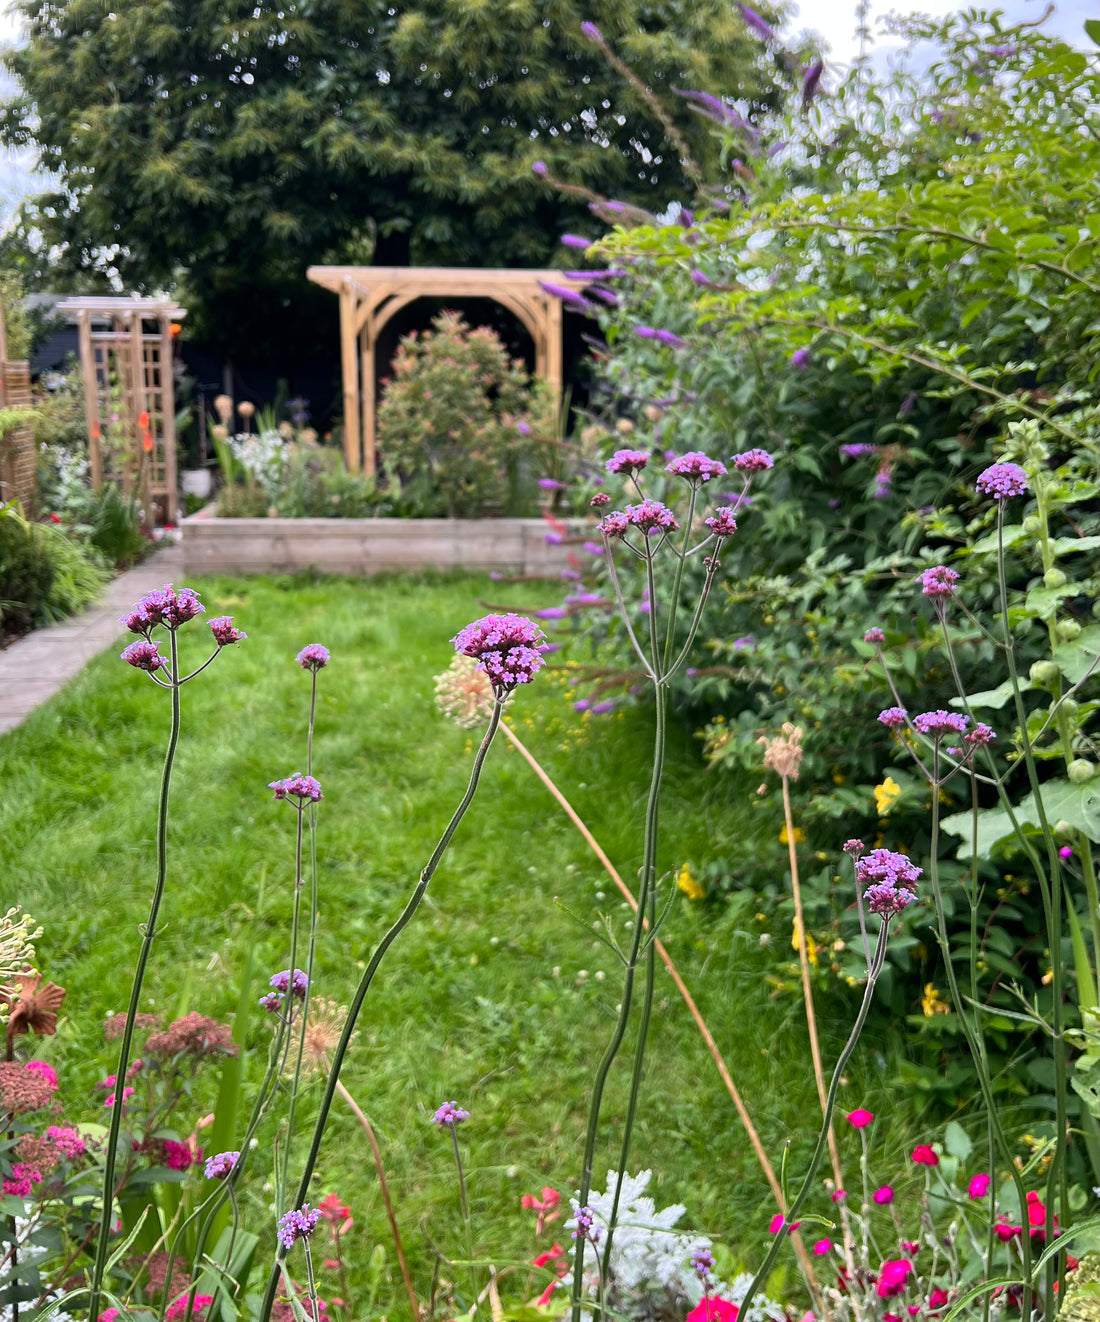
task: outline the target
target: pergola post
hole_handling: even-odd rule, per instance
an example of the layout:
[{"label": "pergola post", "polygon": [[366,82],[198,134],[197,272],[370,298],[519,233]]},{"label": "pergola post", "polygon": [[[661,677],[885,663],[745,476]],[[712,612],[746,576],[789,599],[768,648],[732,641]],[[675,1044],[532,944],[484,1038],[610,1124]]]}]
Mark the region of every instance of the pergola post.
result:
[{"label": "pergola post", "polygon": [[82,373],[92,486],[98,490],[103,484],[104,478],[96,376],[97,370],[92,347],[91,336],[90,314],[83,310],[78,313],[78,339]]},{"label": "pergola post", "polygon": [[357,306],[356,290],[352,279],[344,279],[339,286],[342,368],[344,406],[344,435],[343,439],[345,463],[349,472],[355,473],[360,471],[360,432],[359,369],[357,361],[355,325]]},{"label": "pergola post", "polygon": [[178,476],[176,446],[176,430],[174,400],[174,354],[171,329],[171,319],[167,313],[162,312],[159,320],[160,342],[159,380],[161,408],[161,432],[165,456],[166,520],[175,524],[178,514]]}]

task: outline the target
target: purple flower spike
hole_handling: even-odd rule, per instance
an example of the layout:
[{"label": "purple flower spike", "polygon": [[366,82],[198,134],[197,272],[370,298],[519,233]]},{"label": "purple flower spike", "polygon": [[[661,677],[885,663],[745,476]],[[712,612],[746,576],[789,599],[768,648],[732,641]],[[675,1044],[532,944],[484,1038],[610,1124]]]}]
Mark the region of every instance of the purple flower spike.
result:
[{"label": "purple flower spike", "polygon": [[635,325],[633,328],[635,334],[644,339],[656,340],[658,336],[658,332],[655,328],[644,325]]},{"label": "purple flower spike", "polygon": [[959,576],[957,572],[945,566],[935,566],[923,572],[920,577],[923,595],[930,598],[941,598],[954,597],[956,593],[956,586],[959,580]]},{"label": "purple flower spike", "polygon": [[157,670],[168,665],[167,659],[160,655],[158,651],[158,644],[152,641],[142,640],[131,644],[120,654],[121,658],[129,664],[148,673],[152,674]]},{"label": "purple flower spike", "polygon": [[774,465],[774,459],[770,454],[762,449],[755,448],[733,456],[731,461],[736,469],[744,473],[753,474],[771,469]]},{"label": "purple flower spike", "polygon": [[824,63],[822,59],[818,58],[805,68],[802,87],[802,104],[804,109],[810,105],[818,92],[824,69]]},{"label": "purple flower spike", "polygon": [[601,715],[612,711],[615,705],[613,700],[609,699],[605,699],[594,704],[589,709],[593,715]]},{"label": "purple flower spike", "polygon": [[608,473],[629,475],[641,471],[648,465],[650,458],[649,452],[635,449],[622,449],[616,451],[605,463],[605,468]]},{"label": "purple flower spike", "polygon": [[791,365],[798,370],[805,370],[811,358],[811,353],[809,349],[804,347],[796,350],[791,354],[790,359]]},{"label": "purple flower spike", "polygon": [[536,613],[537,618],[551,620],[564,618],[567,614],[566,608],[559,606],[542,609]]},{"label": "purple flower spike", "polygon": [[719,507],[715,512],[714,516],[705,520],[706,526],[710,528],[713,534],[718,537],[725,537],[732,536],[737,530],[737,526],[732,509],[728,507]]},{"label": "purple flower spike", "polygon": [[511,613],[485,616],[465,627],[452,640],[456,651],[477,660],[479,668],[488,676],[498,698],[524,683],[530,682],[542,667],[545,637],[541,629],[528,618]]},{"label": "purple flower spike", "polygon": [[686,341],[681,337],[672,332],[662,329],[658,329],[655,333],[654,338],[667,346],[675,348],[686,347]]},{"label": "purple flower spike", "polygon": [[321,1217],[320,1210],[310,1208],[307,1202],[300,1208],[289,1211],[278,1222],[278,1237],[284,1250],[290,1250],[299,1239],[307,1239],[312,1235]]},{"label": "purple flower spike", "polygon": [[296,773],[283,780],[269,783],[268,788],[273,790],[275,799],[282,800],[291,797],[299,799],[299,807],[307,800],[316,802],[323,798],[319,782],[312,776]]},{"label": "purple flower spike", "polygon": [[309,981],[306,973],[299,969],[295,969],[292,980],[290,970],[285,970],[273,975],[269,982],[270,986],[277,992],[284,995],[290,992],[299,999],[304,1000],[309,986]]},{"label": "purple flower spike", "polygon": [[582,295],[573,289],[552,282],[540,280],[539,285],[544,291],[568,305],[584,310],[591,310],[594,306]]},{"label": "purple flower spike", "polygon": [[961,713],[952,713],[942,709],[933,711],[919,714],[912,719],[912,726],[920,733],[934,739],[955,735],[964,735],[970,719]]},{"label": "purple flower spike", "polygon": [[906,710],[897,706],[882,710],[876,719],[887,728],[893,730],[901,730],[908,722],[908,716]]},{"label": "purple flower spike", "polygon": [[683,477],[694,483],[706,483],[713,477],[726,475],[728,469],[719,461],[711,459],[703,452],[689,452],[674,459],[666,467],[667,472]]},{"label": "purple flower spike", "polygon": [[873,444],[864,442],[843,444],[838,448],[843,457],[855,459],[869,456],[877,453],[877,446]]},{"label": "purple flower spike", "polygon": [[247,634],[235,627],[231,617],[217,617],[210,620],[209,624],[215,641],[219,648],[232,644],[237,644],[247,638]]},{"label": "purple flower spike", "polygon": [[580,30],[587,39],[598,45],[604,45],[605,41],[603,36],[596,24],[590,21],[583,21],[580,26]]},{"label": "purple flower spike", "polygon": [[470,1113],[456,1104],[453,1100],[441,1105],[434,1114],[432,1118],[433,1122],[441,1128],[459,1125],[469,1118]]},{"label": "purple flower spike", "polygon": [[223,1180],[233,1171],[240,1157],[240,1151],[227,1151],[208,1158],[205,1165],[205,1178]]},{"label": "purple flower spike", "polygon": [[715,1262],[712,1254],[705,1246],[694,1250],[690,1259],[690,1266],[704,1286],[710,1283]]},{"label": "purple flower spike", "polygon": [[879,627],[872,627],[865,632],[863,641],[868,644],[881,645],[885,643],[885,634]]},{"label": "purple flower spike", "polygon": [[994,497],[1001,501],[1021,495],[1027,490],[1029,485],[1026,471],[1019,465],[1012,463],[997,463],[984,470],[978,477],[975,484],[977,491],[984,495]]},{"label": "purple flower spike", "polygon": [[296,655],[295,660],[303,669],[315,672],[327,666],[330,659],[330,650],[317,642],[306,646]]},{"label": "purple flower spike", "polygon": [[749,7],[743,4],[738,6],[742,17],[747,26],[769,43],[779,44],[779,38],[775,31],[762,17]]},{"label": "purple flower spike", "polygon": [[562,246],[576,249],[585,250],[592,246],[595,241],[581,236],[567,233],[562,235],[560,239]]},{"label": "purple flower spike", "polygon": [[701,270],[697,269],[693,269],[690,274],[690,279],[697,285],[702,287],[711,286],[714,282]]}]

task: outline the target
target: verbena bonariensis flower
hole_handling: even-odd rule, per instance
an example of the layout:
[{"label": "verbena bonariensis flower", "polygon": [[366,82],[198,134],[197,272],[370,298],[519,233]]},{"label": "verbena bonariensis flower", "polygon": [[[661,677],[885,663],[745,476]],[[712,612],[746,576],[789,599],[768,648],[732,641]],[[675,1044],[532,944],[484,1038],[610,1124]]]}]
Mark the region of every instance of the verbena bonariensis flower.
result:
[{"label": "verbena bonariensis flower", "polygon": [[235,1167],[240,1157],[240,1151],[225,1151],[207,1159],[205,1166],[205,1178],[222,1180],[228,1177]]},{"label": "verbena bonariensis flower", "polygon": [[453,1100],[441,1105],[434,1114],[432,1118],[434,1123],[443,1128],[460,1124],[469,1118],[470,1113],[456,1104]]},{"label": "verbena bonariensis flower", "polygon": [[235,627],[231,617],[217,617],[210,620],[209,624],[213,637],[219,648],[234,643],[238,644],[242,640],[247,639],[247,634]]},{"label": "verbena bonariensis flower", "polygon": [[120,655],[122,659],[132,666],[145,671],[151,674],[168,665],[167,659],[159,654],[158,643],[143,640],[132,643],[126,647]]},{"label": "verbena bonariensis flower", "polygon": [[321,1217],[320,1210],[311,1209],[308,1203],[304,1203],[300,1208],[289,1211],[278,1222],[278,1237],[284,1249],[289,1250],[300,1239],[306,1239],[312,1235]]},{"label": "verbena bonariensis flower", "polygon": [[162,623],[171,630],[177,628],[205,610],[196,593],[190,588],[174,589],[170,583],[163,588],[155,590],[142,597],[121,620],[129,631],[147,635],[151,629]]},{"label": "verbena bonariensis flower", "polygon": [[879,713],[877,720],[887,728],[893,730],[898,730],[904,727],[908,722],[908,715],[904,708],[896,706],[885,709]]},{"label": "verbena bonariensis flower", "polygon": [[842,846],[843,852],[856,856],[862,853],[864,849],[864,842],[858,838],[849,838]]},{"label": "verbena bonariensis flower", "polygon": [[920,577],[923,595],[930,598],[945,598],[955,596],[959,576],[957,572],[945,566],[935,566],[924,571]]},{"label": "verbena bonariensis flower", "polygon": [[979,722],[975,725],[974,729],[964,735],[964,743],[973,747],[983,746],[989,744],[997,738],[996,734],[988,724]]},{"label": "verbena bonariensis flower", "polygon": [[922,870],[905,855],[882,848],[877,848],[855,861],[856,883],[865,886],[864,897],[871,912],[884,917],[894,916],[916,900],[916,892],[909,887],[920,878]]},{"label": "verbena bonariensis flower", "polygon": [[630,526],[630,522],[626,514],[621,511],[613,511],[602,518],[598,526],[598,531],[608,538],[621,537],[626,533]]},{"label": "verbena bonariensis flower", "polygon": [[811,357],[811,353],[809,349],[804,347],[796,350],[791,354],[790,359],[791,365],[799,370],[805,370]]},{"label": "verbena bonariensis flower", "polygon": [[590,506],[593,508],[599,508],[610,504],[611,498],[606,492],[598,492],[590,499]]},{"label": "verbena bonariensis flower", "polygon": [[309,985],[309,981],[306,973],[299,969],[295,969],[292,980],[290,970],[285,970],[273,975],[268,984],[276,991],[284,994],[291,992],[300,999],[304,999]]},{"label": "verbena bonariensis flower", "polygon": [[279,801],[289,797],[298,798],[301,804],[307,800],[315,802],[323,798],[319,782],[312,776],[296,773],[283,780],[269,783],[268,788],[274,791],[274,798]]},{"label": "verbena bonariensis flower", "polygon": [[574,1219],[576,1226],[572,1233],[572,1238],[586,1240],[590,1243],[595,1244],[599,1238],[601,1232],[594,1222],[594,1213],[590,1207],[586,1206],[577,1209],[574,1215]]},{"label": "verbena bonariensis flower", "polygon": [[606,472],[629,475],[637,471],[641,471],[648,465],[650,458],[649,452],[635,449],[619,449],[605,463]]},{"label": "verbena bonariensis flower", "polygon": [[277,1014],[281,1011],[282,996],[274,991],[266,993],[257,1003],[269,1014]]},{"label": "verbena bonariensis flower", "polygon": [[533,679],[544,664],[545,636],[540,628],[528,618],[513,613],[488,615],[468,625],[452,639],[456,652],[473,658],[488,676],[498,697]]},{"label": "verbena bonariensis flower", "polygon": [[726,475],[727,469],[721,462],[710,458],[703,452],[689,452],[672,460],[666,467],[667,472],[683,477],[694,483],[697,482],[706,483],[714,477]]},{"label": "verbena bonariensis flower", "polygon": [[706,526],[710,528],[713,534],[718,537],[725,537],[732,536],[737,530],[737,526],[732,509],[727,506],[716,508],[714,516],[704,520]]},{"label": "verbena bonariensis flower", "polygon": [[627,505],[625,515],[628,524],[639,529],[647,536],[659,531],[673,531],[680,527],[671,510],[660,502],[651,499],[647,499],[637,505]]},{"label": "verbena bonariensis flower", "polygon": [[690,1264],[700,1281],[705,1285],[709,1284],[715,1263],[713,1255],[707,1247],[701,1247],[694,1250],[690,1259]]},{"label": "verbena bonariensis flower", "polygon": [[964,735],[970,719],[961,713],[952,713],[942,709],[933,711],[918,714],[912,718],[912,725],[920,733],[934,739],[955,735]]},{"label": "verbena bonariensis flower", "polygon": [[315,672],[327,665],[330,659],[330,650],[317,642],[306,646],[296,655],[295,660],[303,669]]},{"label": "verbena bonariensis flower", "polygon": [[885,642],[885,634],[879,627],[872,627],[865,632],[863,641],[870,644],[881,645]]},{"label": "verbena bonariensis flower", "polygon": [[770,454],[762,449],[755,448],[732,456],[731,462],[737,470],[751,474],[768,470],[774,466],[774,459]]},{"label": "verbena bonariensis flower", "polygon": [[1019,465],[1007,462],[994,464],[984,470],[976,479],[975,486],[979,493],[997,498],[1002,501],[1023,494],[1028,488],[1029,484],[1026,471]]}]

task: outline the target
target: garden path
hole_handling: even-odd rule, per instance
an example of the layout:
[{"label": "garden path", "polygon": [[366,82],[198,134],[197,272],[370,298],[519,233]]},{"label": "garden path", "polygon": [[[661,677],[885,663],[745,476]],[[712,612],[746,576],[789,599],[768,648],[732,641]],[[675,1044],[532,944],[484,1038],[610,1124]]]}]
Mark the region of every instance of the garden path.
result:
[{"label": "garden path", "polygon": [[90,660],[123,635],[119,617],[135,600],[184,571],[182,545],[162,546],[150,559],[112,580],[99,602],[79,615],[25,636],[0,652],[0,734],[19,726],[34,710],[61,689]]}]

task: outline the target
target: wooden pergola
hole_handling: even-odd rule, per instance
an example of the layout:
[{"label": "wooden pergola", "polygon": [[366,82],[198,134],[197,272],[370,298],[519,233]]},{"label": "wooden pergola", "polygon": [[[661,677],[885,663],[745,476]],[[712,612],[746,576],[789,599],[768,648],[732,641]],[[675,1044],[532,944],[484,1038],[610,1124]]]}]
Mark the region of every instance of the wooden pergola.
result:
[{"label": "wooden pergola", "polygon": [[398,311],[420,297],[489,298],[510,310],[531,334],[535,348],[535,372],[558,395],[562,387],[562,301],[541,288],[541,280],[580,292],[591,280],[567,276],[562,271],[527,269],[331,266],[311,266],[306,273],[311,281],[339,295],[344,403],[344,452],[349,471],[376,472],[375,419],[376,347],[381,330]]},{"label": "wooden pergola", "polygon": [[140,297],[75,297],[56,304],[58,311],[76,318],[83,380],[91,478],[96,489],[108,481],[118,482],[128,492],[136,488],[147,505],[155,498],[163,499],[165,520],[175,521],[177,510],[177,481],[175,411],[172,368],[172,324],[181,321],[187,312],[172,300]]}]

